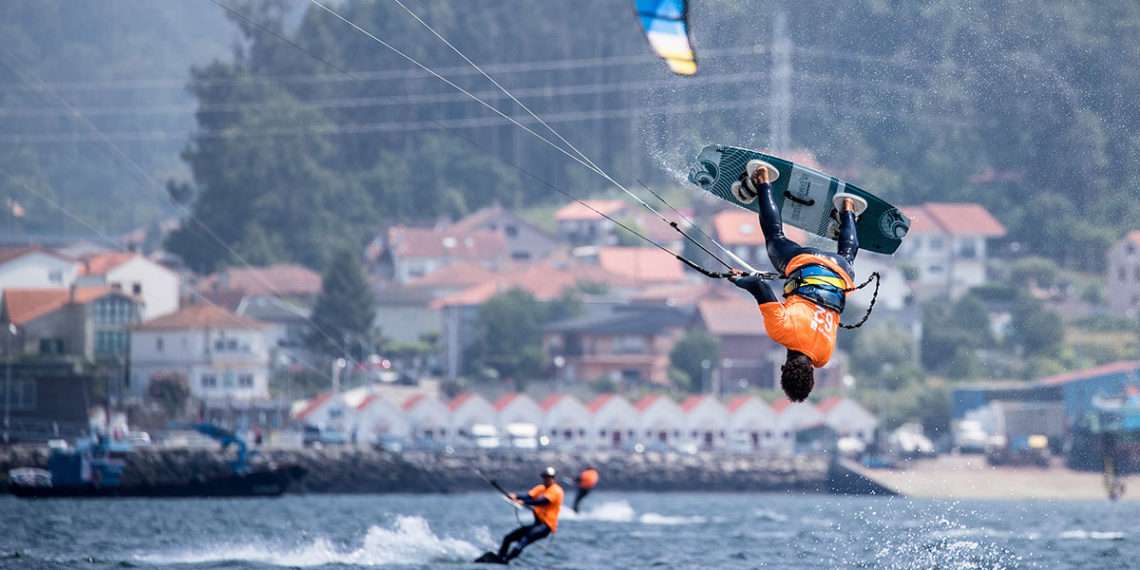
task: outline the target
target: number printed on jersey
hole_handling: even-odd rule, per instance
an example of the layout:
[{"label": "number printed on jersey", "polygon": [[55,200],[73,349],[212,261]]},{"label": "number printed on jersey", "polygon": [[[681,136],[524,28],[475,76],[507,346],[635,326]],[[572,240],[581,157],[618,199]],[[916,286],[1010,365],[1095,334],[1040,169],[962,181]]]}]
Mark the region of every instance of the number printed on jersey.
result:
[{"label": "number printed on jersey", "polygon": [[834,313],[823,308],[817,307],[813,316],[810,328],[814,331],[818,331],[829,335],[834,329]]}]

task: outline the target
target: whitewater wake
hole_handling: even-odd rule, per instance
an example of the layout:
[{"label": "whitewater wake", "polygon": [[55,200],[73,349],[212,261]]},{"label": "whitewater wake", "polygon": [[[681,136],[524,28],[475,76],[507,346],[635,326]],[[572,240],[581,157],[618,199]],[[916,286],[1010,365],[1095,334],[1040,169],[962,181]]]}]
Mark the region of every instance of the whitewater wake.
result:
[{"label": "whitewater wake", "polygon": [[[481,553],[482,549],[464,540],[439,536],[434,533],[425,519],[415,516],[399,516],[390,528],[371,526],[358,548],[339,547],[328,539],[318,538],[308,544],[292,548],[282,548],[278,545],[266,542],[250,544],[222,544],[164,553],[146,553],[135,556],[135,560],[156,565],[193,564],[228,561],[244,561],[291,567],[307,567],[331,564],[345,564],[375,566],[399,564],[421,564],[450,561],[469,561]],[[481,528],[479,541],[484,542],[483,538],[489,539],[489,531]]]},{"label": "whitewater wake", "polygon": [[635,522],[646,525],[674,525],[697,524],[707,522],[706,517],[696,516],[673,516],[650,512],[638,515],[632,506],[626,501],[612,501],[602,503],[591,509],[578,513],[566,508],[561,511],[560,519],[574,521],[592,521],[616,523],[631,523]]}]

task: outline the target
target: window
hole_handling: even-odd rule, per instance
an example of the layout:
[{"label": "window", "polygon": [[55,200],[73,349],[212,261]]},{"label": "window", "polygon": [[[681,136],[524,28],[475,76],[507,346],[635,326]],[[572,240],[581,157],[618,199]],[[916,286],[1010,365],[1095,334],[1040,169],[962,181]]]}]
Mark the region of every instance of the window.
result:
[{"label": "window", "polygon": [[231,371],[226,371],[223,375],[223,387],[228,389],[234,387],[236,378],[235,374]]},{"label": "window", "polygon": [[942,238],[938,237],[932,237],[929,242],[929,248],[933,251],[940,251],[943,246],[943,242]]},{"label": "window", "polygon": [[238,378],[238,386],[244,388],[252,388],[254,385],[254,379],[252,374],[241,374]]},{"label": "window", "polygon": [[579,429],[578,432],[578,436],[584,438],[586,435],[586,430],[584,429]]},{"label": "window", "polygon": [[57,354],[64,354],[64,344],[63,339],[57,338],[44,338],[39,340],[39,352],[44,355]]},{"label": "window", "polygon": [[613,338],[613,353],[618,354],[643,354],[647,352],[648,348],[648,344],[645,337],[641,336],[621,336]]},{"label": "window", "polygon": [[943,273],[943,267],[940,265],[932,265],[928,267],[928,273],[932,275],[937,275]]},{"label": "window", "polygon": [[212,374],[205,374],[201,376],[200,382],[203,389],[209,389],[216,388],[217,384],[217,377]]},{"label": "window", "polygon": [[50,270],[48,276],[48,278],[51,283],[58,284],[62,284],[63,280],[62,271],[60,270]]},{"label": "window", "polygon": [[978,255],[978,248],[972,239],[961,244],[960,243],[958,255],[964,259],[975,259]]},{"label": "window", "polygon": [[1125,247],[1125,251],[1127,255],[1131,256],[1131,255],[1135,254],[1136,250],[1135,245],[1132,243],[1128,243]]},{"label": "window", "polygon": [[157,337],[155,343],[155,348],[157,352],[163,352],[164,348],[164,339],[161,337]]},{"label": "window", "polygon": [[132,284],[131,290],[133,295],[137,296],[141,296],[143,291],[142,284],[138,282]]},{"label": "window", "polygon": [[510,238],[518,237],[518,227],[514,225],[507,225],[504,229],[506,236]]},{"label": "window", "polygon": [[526,261],[531,259],[531,255],[529,252],[521,251],[516,251],[511,253],[511,258],[516,261]]},{"label": "window", "polygon": [[125,353],[127,346],[128,337],[126,331],[97,331],[95,334],[95,353],[98,355],[111,355]]}]

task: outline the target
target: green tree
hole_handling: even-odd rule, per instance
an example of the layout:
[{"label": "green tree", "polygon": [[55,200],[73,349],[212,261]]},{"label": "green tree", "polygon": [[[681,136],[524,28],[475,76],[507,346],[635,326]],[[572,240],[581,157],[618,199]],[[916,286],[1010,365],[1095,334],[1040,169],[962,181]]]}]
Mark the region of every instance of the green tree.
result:
[{"label": "green tree", "polygon": [[185,377],[180,374],[167,374],[152,378],[147,387],[147,398],[159,406],[167,418],[172,420],[181,419],[184,415],[191,396],[189,385]]},{"label": "green tree", "polygon": [[474,343],[467,349],[466,360],[470,373],[477,373],[483,369],[493,370],[498,377],[519,380],[539,373],[543,362],[541,326],[546,320],[549,308],[529,293],[518,289],[512,289],[493,297],[480,306],[474,326]]},{"label": "green tree", "polygon": [[334,357],[344,355],[346,350],[351,349],[355,358],[366,356],[359,352],[359,348],[368,346],[372,341],[372,328],[376,312],[376,299],[359,259],[353,251],[343,250],[337,254],[322,277],[322,290],[313,311],[312,318],[313,329],[310,333],[308,343],[312,350]]},{"label": "green tree", "polygon": [[1065,330],[1063,322],[1056,312],[1046,309],[1042,303],[1032,298],[1024,297],[1015,304],[1011,314],[1011,322],[1012,334],[1014,342],[1023,349],[1027,356],[1048,356],[1053,355],[1059,350],[1064,339]]},{"label": "green tree", "polygon": [[707,376],[719,361],[719,344],[717,339],[703,330],[691,330],[684,335],[674,346],[670,353],[670,365],[685,375],[689,380],[688,391],[697,392],[704,391],[708,387],[704,385],[708,380]]}]

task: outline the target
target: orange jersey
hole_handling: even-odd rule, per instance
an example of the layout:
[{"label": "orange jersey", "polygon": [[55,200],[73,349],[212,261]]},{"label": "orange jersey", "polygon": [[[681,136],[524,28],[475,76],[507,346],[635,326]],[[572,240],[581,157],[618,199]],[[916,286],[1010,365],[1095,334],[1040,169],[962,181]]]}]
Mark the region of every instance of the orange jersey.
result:
[{"label": "orange jersey", "polygon": [[561,506],[563,502],[563,490],[559,484],[555,483],[548,487],[540,484],[532,488],[527,494],[532,498],[545,497],[549,502],[543,505],[537,505],[533,507],[534,512],[537,519],[545,524],[550,528],[552,533],[557,531],[558,521]]},{"label": "orange jersey", "polygon": [[597,484],[599,475],[596,469],[585,469],[580,473],[578,487],[582,489],[593,489]]},{"label": "orange jersey", "polygon": [[767,333],[776,342],[792,350],[798,351],[808,356],[816,368],[827,365],[835,347],[840,316],[838,312],[820,306],[804,298],[797,296],[789,296],[783,303],[772,302],[759,305]]}]

